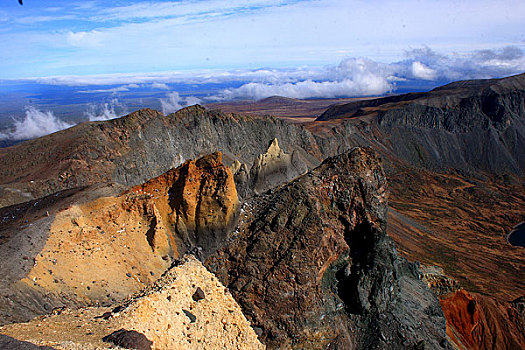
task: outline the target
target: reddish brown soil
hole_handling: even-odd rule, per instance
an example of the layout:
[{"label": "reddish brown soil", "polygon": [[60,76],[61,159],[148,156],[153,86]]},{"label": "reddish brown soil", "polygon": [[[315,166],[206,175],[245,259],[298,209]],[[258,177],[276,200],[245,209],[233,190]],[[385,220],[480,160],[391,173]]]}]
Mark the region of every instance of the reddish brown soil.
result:
[{"label": "reddish brown soil", "polygon": [[[246,101],[219,103],[215,103],[206,105],[207,109],[219,109],[226,113],[236,113],[252,115],[271,115],[280,118],[303,122],[313,120],[310,118],[316,118],[320,115],[330,106],[336,104],[341,104],[373,98],[350,98],[328,99],[317,99],[307,100],[288,98],[275,96],[257,101]],[[303,118],[298,120],[295,118]]]},{"label": "reddish brown soil", "polygon": [[463,290],[459,290],[452,296],[441,301],[441,305],[447,319],[447,333],[456,344],[460,344],[469,349],[521,349],[525,348],[525,320],[524,315],[519,313],[515,308],[508,304],[499,302],[491,298],[486,297],[473,293],[469,293]]},{"label": "reddish brown soil", "polygon": [[394,238],[401,253],[410,259],[443,267],[446,274],[459,281],[461,285],[469,290],[496,297],[500,300],[510,301],[525,294],[525,248],[508,245],[505,237],[514,225],[525,220],[525,184],[518,179],[488,178],[477,180],[458,175],[433,173],[421,170],[408,169],[391,175],[389,183],[391,191],[389,204],[392,209],[389,216],[389,234]]},{"label": "reddish brown soil", "polygon": [[[130,151],[128,144],[128,137],[132,130],[140,129],[148,120],[162,116],[159,112],[144,108],[125,117],[105,122],[90,122],[77,125],[75,127],[22,143],[2,150],[0,156],[0,194],[4,186],[16,191],[28,192],[37,198],[66,189],[98,183],[109,183],[115,167],[115,160],[121,155]],[[0,201],[1,206],[28,201],[24,196],[6,203],[2,197]]]}]

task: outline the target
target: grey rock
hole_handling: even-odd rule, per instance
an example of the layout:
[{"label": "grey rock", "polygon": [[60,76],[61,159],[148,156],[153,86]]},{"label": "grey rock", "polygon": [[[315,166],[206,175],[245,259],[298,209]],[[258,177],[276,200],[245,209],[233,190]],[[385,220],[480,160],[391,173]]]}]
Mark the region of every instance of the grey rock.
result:
[{"label": "grey rock", "polygon": [[195,301],[199,301],[205,299],[205,294],[203,290],[199,287],[198,286],[195,292],[192,296],[192,299]]},{"label": "grey rock", "polygon": [[154,343],[148,339],[147,339],[145,335],[136,331],[132,330],[131,331],[123,329],[120,329],[101,339],[105,342],[109,342],[126,349],[151,350],[151,345]]},{"label": "grey rock", "polygon": [[46,346],[37,346],[32,343],[18,340],[14,338],[1,334],[0,335],[0,349],[7,350],[54,350],[54,348]]}]

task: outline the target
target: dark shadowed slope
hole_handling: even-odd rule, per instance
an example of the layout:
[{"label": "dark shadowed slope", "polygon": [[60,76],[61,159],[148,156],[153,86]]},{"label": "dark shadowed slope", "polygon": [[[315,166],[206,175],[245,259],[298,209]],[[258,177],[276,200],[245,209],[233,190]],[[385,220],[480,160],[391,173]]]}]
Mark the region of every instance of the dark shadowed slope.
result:
[{"label": "dark shadowed slope", "polygon": [[467,171],[486,171],[500,173],[509,172],[522,175],[525,171],[525,92],[525,74],[501,79],[466,81],[453,83],[433,90],[427,93],[409,94],[331,107],[316,120],[323,121],[345,118],[372,117],[384,138],[381,142],[396,156],[412,164],[432,169],[442,169],[455,168]]}]

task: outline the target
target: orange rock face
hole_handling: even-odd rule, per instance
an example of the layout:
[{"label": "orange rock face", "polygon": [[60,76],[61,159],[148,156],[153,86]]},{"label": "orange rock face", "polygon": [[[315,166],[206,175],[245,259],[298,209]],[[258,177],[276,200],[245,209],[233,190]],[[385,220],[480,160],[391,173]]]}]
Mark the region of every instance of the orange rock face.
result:
[{"label": "orange rock face", "polygon": [[239,203],[233,175],[230,169],[222,164],[222,153],[217,152],[199,159],[186,161],[183,165],[149,181],[141,185],[133,187],[130,191],[152,198],[165,226],[174,234],[173,240],[177,245],[186,247],[201,246],[206,250],[220,244],[221,234],[233,225],[239,207]]},{"label": "orange rock face", "polygon": [[[94,302],[110,303],[123,298],[150,284],[171,265],[172,258],[179,259],[186,251],[195,250],[198,257],[201,252],[202,257],[224,241],[230,226],[235,223],[239,204],[232,173],[222,162],[222,154],[215,153],[196,160],[189,160],[181,166],[119,195],[120,191],[105,187],[84,189],[75,194],[75,199],[59,200],[50,207],[43,207],[38,214],[26,215],[20,223],[14,221],[0,226],[0,237],[15,239],[18,244],[0,246],[9,250],[0,262],[0,288],[0,312],[0,323],[25,320],[38,314],[49,312],[53,307],[89,305]],[[4,295],[16,294],[16,303],[9,303]],[[35,298],[46,302],[40,302],[38,308],[33,307]],[[32,247],[39,244],[38,250]],[[45,203],[53,201],[46,199]]]},{"label": "orange rock face", "polygon": [[516,308],[509,304],[504,304],[499,302],[494,299],[462,290],[458,290],[454,295],[440,301],[443,310],[447,321],[447,333],[452,340],[459,346],[469,349],[521,349],[525,348],[525,340],[524,325],[525,315]]}]

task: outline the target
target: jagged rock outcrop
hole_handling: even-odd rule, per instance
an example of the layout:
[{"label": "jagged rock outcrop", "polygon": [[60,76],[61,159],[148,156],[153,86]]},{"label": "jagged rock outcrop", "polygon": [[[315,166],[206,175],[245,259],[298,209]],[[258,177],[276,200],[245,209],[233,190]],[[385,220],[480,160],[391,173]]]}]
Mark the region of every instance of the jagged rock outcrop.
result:
[{"label": "jagged rock outcrop", "polygon": [[259,155],[254,161],[248,173],[246,165],[236,161],[232,166],[235,176],[236,184],[242,198],[247,198],[255,194],[259,194],[289,181],[305,173],[309,170],[309,161],[302,156],[296,150],[289,154],[285,153],[279,146],[277,138],[274,138],[265,153]]},{"label": "jagged rock outcrop", "polygon": [[420,266],[421,278],[434,293],[439,297],[446,297],[460,289],[460,284],[453,279],[445,275],[443,269],[436,266]]},{"label": "jagged rock outcrop", "polygon": [[[524,160],[523,83],[525,75],[500,80],[460,82],[426,93],[392,97],[365,102],[337,112],[336,118],[312,123],[303,128],[274,119],[229,115],[193,106],[166,117],[155,111],[142,110],[112,121],[88,123],[0,151],[0,206],[52,193],[52,195],[0,211],[0,303],[2,320],[24,320],[62,305],[78,306],[95,300],[108,303],[151,282],[170,264],[170,256],[179,256],[186,250],[200,245],[214,250],[227,228],[216,230],[211,241],[196,241],[201,237],[191,224],[200,221],[184,214],[184,206],[163,208],[155,192],[127,193],[128,199],[121,198],[115,189],[99,195],[78,187],[98,182],[136,185],[192,158],[218,150],[224,152],[224,162],[234,170],[235,183],[253,185],[251,167],[273,138],[277,138],[284,153],[299,158],[310,170],[324,157],[343,153],[354,146],[371,145],[383,156],[394,193],[390,217],[395,219],[395,230],[390,229],[404,255],[434,265],[439,265],[461,285],[488,295],[512,299],[523,294],[524,254],[521,248],[508,247],[503,239],[507,228],[525,220],[522,177]],[[299,194],[284,195],[291,187],[277,190],[285,196],[281,202],[270,194],[258,198],[272,199],[282,213],[275,223],[266,225],[262,214],[255,219],[242,216],[241,228],[235,235],[243,236],[242,226],[253,222],[262,238],[250,238],[255,244],[246,248],[248,259],[233,257],[227,264],[248,264],[254,276],[252,259],[267,255],[275,262],[275,269],[256,268],[266,272],[265,279],[281,268],[279,257],[258,246],[268,244],[286,245],[288,241],[269,240],[268,236],[296,222],[302,231],[306,226],[293,218],[305,210],[291,214]],[[76,278],[93,266],[105,266],[102,262],[88,265],[99,244],[101,252],[118,262],[114,272],[102,271],[93,287]],[[259,329],[270,342],[279,343],[269,335],[295,334],[296,328],[287,328],[297,314],[283,312],[284,321],[271,313],[270,321]],[[383,329],[374,322],[375,306],[359,301],[365,316],[348,313],[341,317],[343,325],[361,322],[362,329]],[[393,298],[414,294],[422,285],[412,283],[417,273],[410,264],[392,263],[401,272],[398,285],[413,292],[397,292]],[[333,346],[345,344],[379,344],[384,336],[390,342],[389,333],[376,331],[371,335],[342,336]],[[384,319],[397,325],[396,313],[408,317],[409,327],[420,317],[424,319],[435,311],[432,301],[419,303],[428,306],[423,316],[417,313],[409,317],[400,307],[406,301],[389,304],[397,306]],[[257,287],[269,296],[264,302],[257,302],[251,319],[262,318],[263,306],[280,300],[257,283]],[[447,280],[431,276],[430,284],[447,292],[456,287]],[[400,331],[407,339],[393,339],[393,344],[415,344],[414,331]],[[75,251],[75,258],[60,267],[53,264],[55,252],[63,262],[70,249]],[[252,195],[250,186],[239,186],[239,196],[244,199]],[[103,299],[104,282],[116,286]],[[275,278],[268,284],[281,291],[282,280]],[[55,280],[65,285],[65,293],[56,293]],[[267,216],[275,218],[270,202],[265,202]],[[247,216],[255,205],[251,199],[243,210]],[[311,339],[326,334],[321,331],[299,339]],[[247,298],[256,295],[247,285]],[[89,216],[89,220],[77,219],[79,213]],[[336,219],[323,212],[331,224]],[[298,321],[308,324],[311,315]],[[310,258],[303,258],[303,265],[308,267]],[[338,247],[352,246],[339,240]],[[148,261],[144,266],[138,266],[135,261]],[[260,166],[259,173],[272,176]],[[103,239],[102,231],[114,233]],[[92,204],[101,197],[113,197]],[[285,179],[278,170],[276,179]],[[18,283],[25,275],[30,276],[22,283]],[[131,227],[137,231],[128,236]],[[59,230],[50,232],[51,225]],[[90,239],[96,246],[85,243]]]},{"label": "jagged rock outcrop", "polygon": [[[196,247],[204,248],[204,255],[217,249],[235,223],[239,208],[239,202],[233,175],[230,169],[222,163],[222,153],[217,152],[195,160],[189,160],[179,167],[171,170],[164,174],[132,188],[130,192],[149,196],[159,211],[165,227],[169,227],[174,234],[173,239],[178,245],[176,252],[184,252]],[[150,239],[155,243],[155,239],[153,235]]]},{"label": "jagged rock outcrop", "polygon": [[[150,345],[153,350],[180,349],[264,349],[239,306],[223,285],[192,256],[186,256],[150,287],[127,299],[124,303],[107,307],[95,307],[76,310],[67,309],[59,310],[52,315],[37,318],[27,323],[14,324],[0,327],[1,333],[16,339],[28,341],[40,345],[49,345],[56,349],[103,349],[112,346],[108,341],[117,342],[122,346],[129,343]],[[196,301],[191,297],[199,287],[206,297]],[[137,339],[126,339],[126,334],[130,334]]]},{"label": "jagged rock outcrop", "polygon": [[398,258],[391,241],[386,235],[387,184],[378,156],[370,149],[355,149],[349,153],[328,159],[318,168],[286,185],[257,197],[245,204],[240,225],[228,244],[207,260],[206,264],[230,290],[251,322],[260,329],[263,341],[270,348],[332,349],[363,348],[400,348],[423,346],[434,348],[447,347],[444,318],[437,299],[418,278],[417,267]]},{"label": "jagged rock outcrop", "polygon": [[447,333],[459,347],[466,349],[525,349],[525,311],[519,307],[519,301],[513,304],[505,303],[474,293],[470,293],[464,290],[458,290],[455,294],[440,301],[448,322]]},{"label": "jagged rock outcrop", "polygon": [[355,146],[372,146],[382,153],[390,164],[390,158],[434,170],[456,169],[469,172],[478,171],[524,173],[525,156],[521,150],[525,148],[525,75],[518,76],[495,80],[463,82],[451,84],[427,93],[411,94],[357,102],[333,107],[320,117],[318,122],[309,124],[308,129],[269,117],[253,117],[210,111],[198,105],[189,107],[167,116],[148,108],[111,121],[84,123],[60,132],[16,145],[0,153],[0,193],[4,193],[0,205],[7,205],[28,200],[29,196],[36,198],[62,190],[102,182],[112,182],[128,186],[137,185],[193,158],[216,151],[222,151],[228,166],[235,161],[249,165],[261,154],[265,153],[267,144],[276,137],[287,154],[295,154],[310,169],[318,165],[321,159],[342,153]]}]

